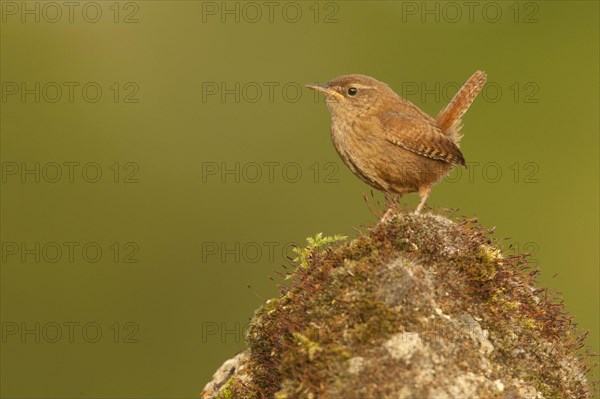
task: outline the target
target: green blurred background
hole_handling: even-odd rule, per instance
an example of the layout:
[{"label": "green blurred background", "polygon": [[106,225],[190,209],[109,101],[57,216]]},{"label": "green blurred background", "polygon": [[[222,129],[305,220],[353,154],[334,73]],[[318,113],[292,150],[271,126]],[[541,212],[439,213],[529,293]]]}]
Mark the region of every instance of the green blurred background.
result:
[{"label": "green blurred background", "polygon": [[[431,114],[437,113],[472,72],[480,68],[488,72],[489,85],[464,118],[463,151],[471,167],[435,187],[428,205],[460,209],[458,214],[477,218],[500,238],[509,237],[515,252],[531,252],[542,270],[541,283],[564,294],[565,302],[582,331],[591,331],[587,343],[599,351],[599,252],[598,248],[599,140],[599,6],[595,1],[479,2],[470,8],[463,3],[382,1],[238,3],[187,1],[75,2],[70,15],[68,6],[3,1],[1,32],[1,240],[2,398],[196,398],[217,367],[244,347],[243,330],[254,311],[265,299],[276,295],[290,246],[316,233],[357,235],[354,230],[376,222],[361,196],[371,191],[342,165],[329,139],[329,116],[323,101],[301,86],[306,83],[324,82],[340,74],[363,73],[380,79]],[[406,197],[406,208],[416,206],[416,195]]]}]

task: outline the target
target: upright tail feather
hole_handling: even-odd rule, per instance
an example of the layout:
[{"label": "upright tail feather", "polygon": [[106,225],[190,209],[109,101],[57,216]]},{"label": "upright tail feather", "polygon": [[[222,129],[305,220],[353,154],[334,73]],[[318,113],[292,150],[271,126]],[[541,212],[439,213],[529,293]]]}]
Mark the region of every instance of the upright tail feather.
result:
[{"label": "upright tail feather", "polygon": [[487,76],[485,72],[481,71],[476,71],[460,89],[447,106],[436,116],[436,120],[439,126],[445,134],[451,138],[457,145],[461,139],[460,130],[462,126],[461,122],[461,118],[467,110],[483,87]]}]

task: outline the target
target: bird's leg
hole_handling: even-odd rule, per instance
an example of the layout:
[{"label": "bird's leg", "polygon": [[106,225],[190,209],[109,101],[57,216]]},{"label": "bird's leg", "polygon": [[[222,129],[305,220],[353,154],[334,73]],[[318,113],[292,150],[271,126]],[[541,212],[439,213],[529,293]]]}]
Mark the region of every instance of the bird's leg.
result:
[{"label": "bird's leg", "polygon": [[415,214],[419,214],[421,211],[431,191],[431,186],[423,186],[419,188],[419,191],[420,201],[415,211]]},{"label": "bird's leg", "polygon": [[392,215],[396,213],[396,206],[399,202],[401,197],[401,194],[385,194],[385,201],[388,208],[387,210],[381,219],[380,222],[384,222],[390,220],[392,216]]}]

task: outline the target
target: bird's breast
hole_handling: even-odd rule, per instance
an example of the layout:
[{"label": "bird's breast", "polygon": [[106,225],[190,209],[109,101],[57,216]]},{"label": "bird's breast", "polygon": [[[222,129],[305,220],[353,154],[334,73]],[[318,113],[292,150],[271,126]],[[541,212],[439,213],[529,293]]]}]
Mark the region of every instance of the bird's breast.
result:
[{"label": "bird's breast", "polygon": [[387,183],[379,177],[378,169],[381,167],[377,164],[380,160],[378,156],[373,156],[382,150],[377,136],[372,134],[358,123],[346,120],[338,120],[332,119],[331,135],[334,146],[340,157],[353,173],[365,182],[380,190],[388,191]]}]

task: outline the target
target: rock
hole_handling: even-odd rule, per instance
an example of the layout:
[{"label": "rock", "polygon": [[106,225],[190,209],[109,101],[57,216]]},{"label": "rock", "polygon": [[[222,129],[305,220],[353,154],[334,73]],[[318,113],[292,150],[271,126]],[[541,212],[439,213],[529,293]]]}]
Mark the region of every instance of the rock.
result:
[{"label": "rock", "polygon": [[301,252],[300,264],[290,277],[288,286],[279,298],[269,300],[254,316],[247,338],[249,349],[224,363],[205,389],[202,397],[218,399],[243,398],[317,398],[322,399],[411,398],[590,398],[592,389],[584,376],[588,370],[578,353],[583,343],[561,305],[554,303],[536,287],[524,256],[506,256],[484,230],[471,221],[454,222],[443,216],[402,214],[385,224],[377,225],[366,234],[344,245],[320,247],[314,243],[335,241],[320,237],[311,241],[311,247]]},{"label": "rock", "polygon": [[233,358],[226,361],[223,364],[213,375],[212,379],[205,387],[201,396],[203,398],[211,398],[219,392],[222,394],[227,390],[223,388],[233,375],[236,373],[236,380],[243,381],[245,369],[248,363],[249,355],[248,351],[244,351],[239,353]]},{"label": "rock", "polygon": [[388,351],[389,356],[395,360],[402,360],[407,363],[416,351],[418,353],[423,351],[424,347],[418,333],[410,332],[402,332],[394,335],[383,344],[384,348]]}]

